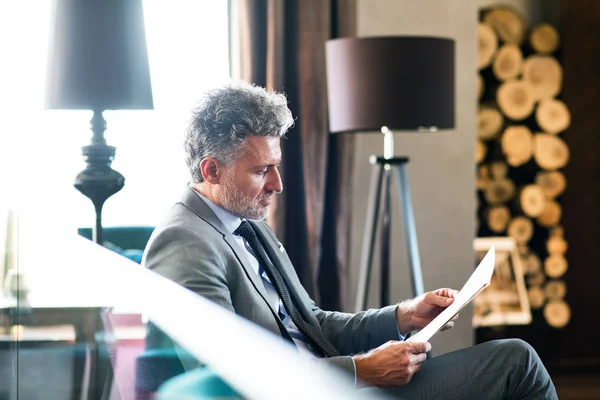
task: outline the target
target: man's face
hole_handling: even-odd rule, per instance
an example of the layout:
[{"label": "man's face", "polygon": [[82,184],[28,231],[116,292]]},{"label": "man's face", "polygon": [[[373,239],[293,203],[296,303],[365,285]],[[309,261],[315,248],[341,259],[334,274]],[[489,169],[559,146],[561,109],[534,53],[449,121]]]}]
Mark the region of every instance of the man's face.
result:
[{"label": "man's face", "polygon": [[271,137],[251,136],[246,139],[242,156],[228,166],[222,166],[223,172],[218,198],[222,207],[237,216],[252,220],[263,220],[268,216],[271,194],[282,192],[282,183],[278,168],[281,160],[280,137]]}]

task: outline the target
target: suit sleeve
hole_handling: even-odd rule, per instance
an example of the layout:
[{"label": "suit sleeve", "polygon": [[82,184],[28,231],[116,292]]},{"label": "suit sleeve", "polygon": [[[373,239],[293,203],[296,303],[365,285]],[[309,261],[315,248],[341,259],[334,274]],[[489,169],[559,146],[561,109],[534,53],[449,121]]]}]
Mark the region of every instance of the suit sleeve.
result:
[{"label": "suit sleeve", "polygon": [[312,309],[327,339],[339,350],[341,354],[350,355],[368,351],[390,340],[399,340],[398,328],[396,318],[396,313],[397,305],[393,305],[378,309],[373,309],[361,312],[355,314],[329,311],[325,311],[313,305]]},{"label": "suit sleeve", "polygon": [[[371,350],[390,340],[400,340],[396,317],[397,304],[382,308],[365,311],[354,314],[321,310],[315,304],[294,272],[289,274],[293,280],[294,287],[298,292],[302,299],[306,301],[320,325],[326,337],[342,355],[351,355]],[[265,230],[271,237],[274,243],[279,242],[268,224],[263,223]],[[342,364],[345,370],[351,368],[351,360],[342,360],[333,360]],[[293,269],[291,261],[287,258],[288,265]]]},{"label": "suit sleeve", "polygon": [[145,252],[142,265],[172,280],[190,290],[220,305],[233,312],[234,310],[226,277],[225,263],[222,258],[210,243],[208,239],[183,227],[169,227],[159,232],[151,238]]}]

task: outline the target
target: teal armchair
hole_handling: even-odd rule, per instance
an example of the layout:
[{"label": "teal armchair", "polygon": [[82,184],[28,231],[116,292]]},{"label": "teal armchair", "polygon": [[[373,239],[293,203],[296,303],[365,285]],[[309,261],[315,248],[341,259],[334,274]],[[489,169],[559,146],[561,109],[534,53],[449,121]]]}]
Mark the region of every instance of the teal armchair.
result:
[{"label": "teal armchair", "polygon": [[[103,245],[109,249],[114,251],[138,263],[141,263],[143,252],[150,237],[154,229],[152,226],[120,226],[116,227],[103,227]],[[92,228],[78,228],[78,234],[92,240]]]}]

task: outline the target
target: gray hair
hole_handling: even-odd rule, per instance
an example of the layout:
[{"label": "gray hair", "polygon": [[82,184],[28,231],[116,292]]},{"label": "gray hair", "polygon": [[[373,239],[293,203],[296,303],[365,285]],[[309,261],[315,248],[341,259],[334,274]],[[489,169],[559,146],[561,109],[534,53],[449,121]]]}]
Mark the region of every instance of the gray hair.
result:
[{"label": "gray hair", "polygon": [[235,82],[225,86],[207,91],[192,112],[192,117],[186,132],[184,146],[186,157],[186,161],[194,183],[203,182],[203,178],[199,166],[202,159],[208,156],[213,157],[225,165],[229,164],[239,157],[245,140],[248,136],[262,136],[283,137],[287,131],[294,123],[293,117],[287,105],[287,99],[284,94],[273,91],[268,91],[261,87],[243,82]]}]

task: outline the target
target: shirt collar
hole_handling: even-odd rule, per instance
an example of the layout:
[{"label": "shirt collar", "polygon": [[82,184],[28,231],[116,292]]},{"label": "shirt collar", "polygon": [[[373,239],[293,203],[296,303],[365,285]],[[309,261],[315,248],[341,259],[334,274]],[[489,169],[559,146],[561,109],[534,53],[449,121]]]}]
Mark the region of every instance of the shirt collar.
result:
[{"label": "shirt collar", "polygon": [[207,205],[215,214],[217,217],[223,224],[229,233],[233,233],[240,225],[242,221],[242,219],[219,206],[214,203],[210,200],[198,192],[199,191],[193,190]]}]

